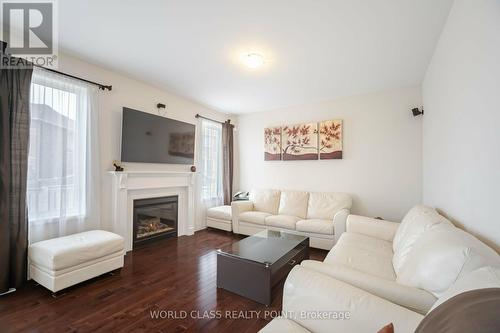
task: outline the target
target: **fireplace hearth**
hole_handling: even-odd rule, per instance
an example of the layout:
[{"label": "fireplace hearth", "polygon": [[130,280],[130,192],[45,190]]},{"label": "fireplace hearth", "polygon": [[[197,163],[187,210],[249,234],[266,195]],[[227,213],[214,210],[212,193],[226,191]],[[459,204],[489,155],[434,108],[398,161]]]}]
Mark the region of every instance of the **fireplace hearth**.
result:
[{"label": "fireplace hearth", "polygon": [[133,226],[134,230],[133,237],[133,243],[134,247],[148,242],[169,237],[177,237],[178,215],[178,196],[168,196],[166,197],[134,200],[133,219]]}]

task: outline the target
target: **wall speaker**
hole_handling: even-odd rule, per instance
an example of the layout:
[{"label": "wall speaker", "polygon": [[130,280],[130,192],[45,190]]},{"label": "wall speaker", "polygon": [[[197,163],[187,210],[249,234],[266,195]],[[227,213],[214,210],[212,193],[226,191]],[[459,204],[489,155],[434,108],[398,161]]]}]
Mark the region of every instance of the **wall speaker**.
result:
[{"label": "wall speaker", "polygon": [[420,108],[413,108],[412,111],[414,117],[416,117],[420,115],[423,115],[424,113],[424,112],[423,108],[421,112],[419,109]]}]

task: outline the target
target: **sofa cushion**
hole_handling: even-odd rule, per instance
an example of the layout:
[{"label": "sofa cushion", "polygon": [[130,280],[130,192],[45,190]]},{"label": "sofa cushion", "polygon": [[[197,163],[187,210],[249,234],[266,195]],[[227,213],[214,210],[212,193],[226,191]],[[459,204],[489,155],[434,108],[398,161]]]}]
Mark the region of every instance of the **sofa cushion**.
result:
[{"label": "sofa cushion", "polygon": [[92,230],[71,235],[42,241],[33,244],[29,246],[28,253],[29,258],[32,264],[43,267],[53,271],[61,270],[91,261],[124,250],[124,239],[119,235],[103,230]]},{"label": "sofa cushion", "polygon": [[[309,269],[296,265],[288,275],[283,290],[283,300],[282,313],[291,315],[294,321],[312,332],[321,333],[373,333],[389,322],[393,322],[397,333],[414,331],[424,316],[394,304],[354,286]],[[327,311],[336,312],[336,317],[325,318],[307,315]]]},{"label": "sofa cushion", "polygon": [[427,231],[418,239],[404,264],[401,268],[397,280],[399,283],[423,289],[433,293],[436,297],[440,297],[456,280],[481,267],[490,265],[496,267],[500,267],[500,256],[493,250],[470,234],[462,230],[449,225],[444,224],[435,227]]},{"label": "sofa cushion", "polygon": [[231,206],[221,206],[209,208],[207,211],[207,217],[208,217],[221,220],[226,220],[231,221],[232,217],[231,210]]},{"label": "sofa cushion", "polygon": [[392,264],[392,244],[386,241],[359,234],[351,233],[343,233],[336,244],[328,254],[323,263],[342,264],[351,268],[373,275],[393,281],[396,279]]},{"label": "sofa cushion", "polygon": [[309,194],[308,192],[290,191],[282,191],[281,194],[279,206],[279,211],[278,211],[280,215],[286,215],[295,216],[303,219],[306,217],[307,211]]},{"label": "sofa cushion", "polygon": [[310,192],[309,197],[306,219],[324,219],[333,220],[335,214],[342,209],[350,209],[352,204],[352,199],[348,194],[342,193],[330,193]]},{"label": "sofa cushion", "polygon": [[466,275],[459,279],[439,297],[432,307],[430,311],[434,310],[437,307],[451,298],[457,295],[470,290],[490,288],[500,288],[500,269],[489,266],[487,266],[475,270]]},{"label": "sofa cushion", "polygon": [[254,203],[254,210],[271,214],[277,214],[278,212],[280,197],[280,190],[252,190],[249,197],[250,201]]},{"label": "sofa cushion", "polygon": [[422,205],[417,205],[410,210],[403,219],[397,231],[393,240],[393,250],[394,252],[393,265],[397,275],[404,264],[415,243],[424,232],[442,223],[452,225],[448,220],[436,212],[433,208]]},{"label": "sofa cushion", "polygon": [[266,225],[274,227],[287,229],[291,230],[295,230],[296,228],[296,222],[300,220],[301,219],[295,216],[281,215],[274,215],[266,217],[265,221]]},{"label": "sofa cushion", "polygon": [[400,284],[395,281],[369,274],[342,264],[326,263],[313,260],[303,260],[301,266],[314,270],[327,275],[378,296],[416,312],[423,314],[427,313],[436,300],[435,296],[424,290]]},{"label": "sofa cushion", "polygon": [[453,297],[464,292],[477,289],[492,288],[500,288],[500,269],[489,266],[487,266],[476,270],[466,275],[459,279],[446,290],[433,305],[430,311],[431,311],[444,302]]},{"label": "sofa cushion", "polygon": [[257,211],[245,211],[247,212],[240,213],[238,218],[240,222],[244,222],[262,225],[265,225],[265,221],[266,217],[270,216],[271,214],[263,212]]},{"label": "sofa cushion", "polygon": [[332,220],[312,219],[306,220],[301,220],[296,223],[296,230],[299,231],[313,233],[329,235],[334,235],[334,225]]}]

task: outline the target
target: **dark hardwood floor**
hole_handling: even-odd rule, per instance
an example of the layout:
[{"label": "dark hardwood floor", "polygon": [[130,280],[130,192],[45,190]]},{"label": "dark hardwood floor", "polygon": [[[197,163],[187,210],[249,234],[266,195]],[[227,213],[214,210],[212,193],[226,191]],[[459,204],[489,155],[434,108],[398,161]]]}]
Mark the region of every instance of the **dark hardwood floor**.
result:
[{"label": "dark hardwood floor", "polygon": [[[229,292],[216,288],[216,249],[229,245],[242,237],[216,230],[203,230],[190,237],[173,238],[146,245],[127,254],[124,268],[115,275],[107,274],[67,289],[65,293],[55,298],[51,297],[51,292],[31,281],[24,287],[14,293],[0,298],[0,332],[170,332],[256,332],[272,319],[281,308],[283,282],[273,290],[273,304],[268,307]],[[326,255],[326,251],[311,249],[311,259],[322,260]],[[165,318],[152,318],[151,311],[163,311],[158,313]],[[175,320],[168,317],[179,317]]]}]

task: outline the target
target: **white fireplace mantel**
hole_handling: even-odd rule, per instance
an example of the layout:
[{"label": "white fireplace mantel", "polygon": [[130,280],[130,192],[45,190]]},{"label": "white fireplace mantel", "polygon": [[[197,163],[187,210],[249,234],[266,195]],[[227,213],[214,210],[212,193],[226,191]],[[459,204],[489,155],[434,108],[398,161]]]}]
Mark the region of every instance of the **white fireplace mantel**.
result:
[{"label": "white fireplace mantel", "polygon": [[112,178],[112,227],[114,232],[124,237],[126,251],[132,250],[133,242],[133,200],[178,195],[178,235],[193,235],[195,230],[194,219],[195,214],[194,207],[194,191],[195,173],[191,172],[163,171],[125,171],[121,172],[109,171]]}]

